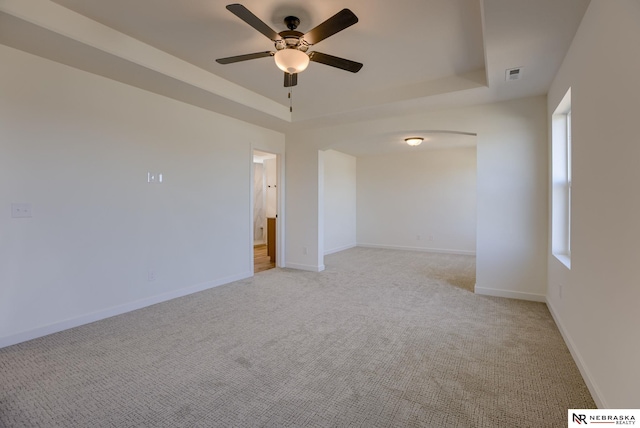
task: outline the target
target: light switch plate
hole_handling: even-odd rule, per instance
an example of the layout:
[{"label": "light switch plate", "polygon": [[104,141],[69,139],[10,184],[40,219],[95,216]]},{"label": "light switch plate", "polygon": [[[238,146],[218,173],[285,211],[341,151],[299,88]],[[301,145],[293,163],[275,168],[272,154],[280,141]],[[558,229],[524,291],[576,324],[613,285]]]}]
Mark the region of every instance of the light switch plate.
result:
[{"label": "light switch plate", "polygon": [[147,182],[150,183],[162,183],[163,181],[163,174],[161,173],[156,173],[148,172],[147,177]]}]

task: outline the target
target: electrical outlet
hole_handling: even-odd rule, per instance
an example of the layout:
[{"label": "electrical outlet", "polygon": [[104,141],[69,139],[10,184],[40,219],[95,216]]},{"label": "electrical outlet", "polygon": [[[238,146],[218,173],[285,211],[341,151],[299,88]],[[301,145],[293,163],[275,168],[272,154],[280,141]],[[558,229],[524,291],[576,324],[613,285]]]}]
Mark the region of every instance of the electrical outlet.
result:
[{"label": "electrical outlet", "polygon": [[417,234],[419,235],[416,235],[416,240],[419,240],[417,241],[421,240],[421,235]]},{"label": "electrical outlet", "polygon": [[428,241],[433,241],[433,236],[431,235],[428,236]]},{"label": "electrical outlet", "polygon": [[11,218],[31,218],[32,214],[31,203],[11,203]]},{"label": "electrical outlet", "polygon": [[308,250],[307,247],[303,247],[303,255],[307,255],[308,254]]},{"label": "electrical outlet", "polygon": [[148,281],[155,281],[156,279],[156,272],[153,270],[149,270],[148,273]]}]

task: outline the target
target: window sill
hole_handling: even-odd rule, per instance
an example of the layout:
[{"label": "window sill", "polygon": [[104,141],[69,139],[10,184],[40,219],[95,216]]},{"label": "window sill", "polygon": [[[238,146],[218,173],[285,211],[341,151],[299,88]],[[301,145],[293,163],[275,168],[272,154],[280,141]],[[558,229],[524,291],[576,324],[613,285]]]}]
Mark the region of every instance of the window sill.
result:
[{"label": "window sill", "polygon": [[558,260],[566,267],[570,270],[571,268],[571,259],[569,255],[565,254],[553,254],[554,257]]}]

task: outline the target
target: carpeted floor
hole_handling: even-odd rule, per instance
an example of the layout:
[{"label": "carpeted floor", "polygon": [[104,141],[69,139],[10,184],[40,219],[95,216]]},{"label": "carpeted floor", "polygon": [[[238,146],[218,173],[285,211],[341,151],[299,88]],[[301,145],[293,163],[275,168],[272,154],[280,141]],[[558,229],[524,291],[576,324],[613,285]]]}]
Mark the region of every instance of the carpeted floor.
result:
[{"label": "carpeted floor", "polygon": [[248,279],[0,350],[0,427],[463,427],[565,427],[568,408],[594,408],[594,403],[545,305],[544,304],[473,295],[475,264],[474,257],[362,248],[355,248],[325,257],[326,271],[317,273],[274,268]]}]

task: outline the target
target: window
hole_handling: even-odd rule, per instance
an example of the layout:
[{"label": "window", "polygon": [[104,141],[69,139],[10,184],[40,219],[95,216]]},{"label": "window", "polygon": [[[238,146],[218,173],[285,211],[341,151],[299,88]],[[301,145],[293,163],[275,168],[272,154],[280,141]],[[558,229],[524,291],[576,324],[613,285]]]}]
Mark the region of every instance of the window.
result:
[{"label": "window", "polygon": [[552,254],[570,269],[571,256],[571,186],[572,180],[571,149],[572,143],[571,90],[570,88],[552,115]]},{"label": "window", "polygon": [[569,110],[566,114],[566,171],[566,190],[567,194],[566,199],[566,220],[567,226],[566,235],[566,246],[567,254],[570,258],[571,252],[571,184],[572,180],[571,163],[572,163],[571,148],[572,134],[571,129],[571,111],[569,105]]}]

